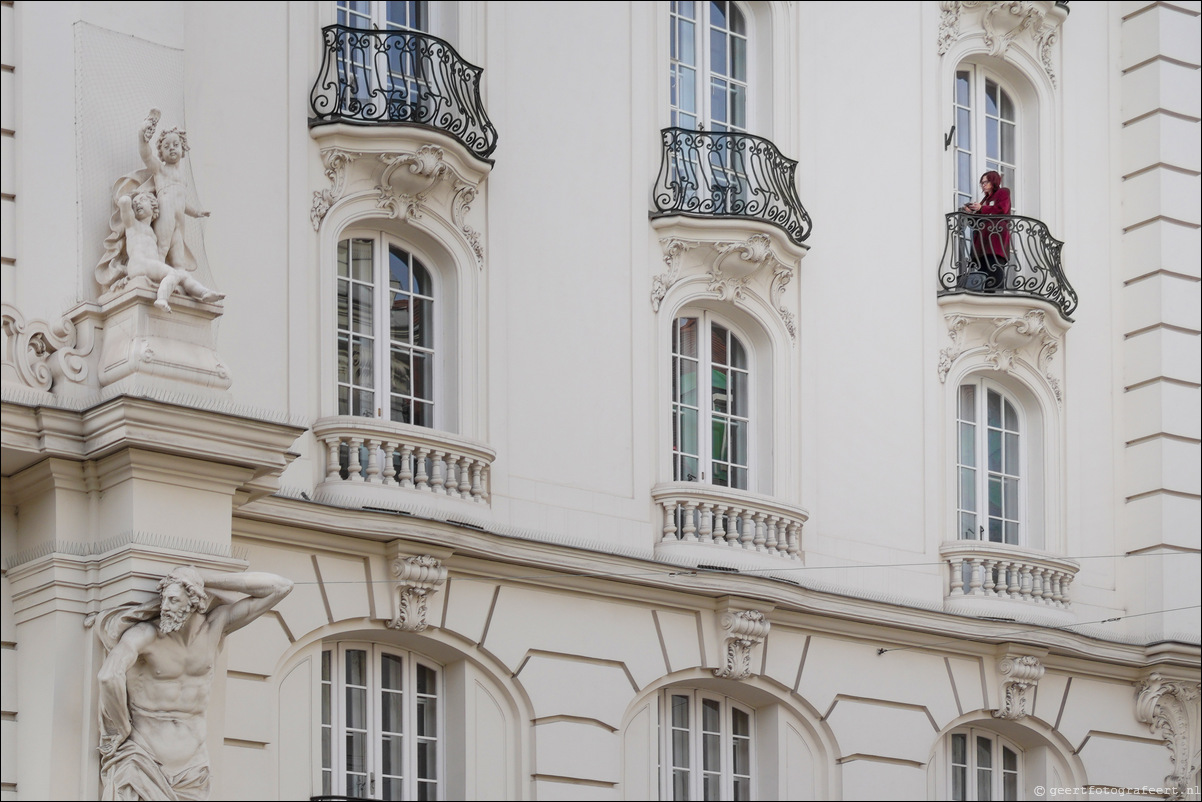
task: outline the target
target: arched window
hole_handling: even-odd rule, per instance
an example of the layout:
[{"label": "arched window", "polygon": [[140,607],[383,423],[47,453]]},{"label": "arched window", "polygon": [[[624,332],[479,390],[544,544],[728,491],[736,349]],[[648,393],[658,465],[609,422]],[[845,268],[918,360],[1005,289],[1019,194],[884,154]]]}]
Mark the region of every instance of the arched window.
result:
[{"label": "arched window", "polygon": [[975,378],[960,384],[957,412],[958,539],[981,540],[1015,545],[1026,544],[1023,529],[1024,486],[1023,479],[1025,456],[1021,406],[998,385],[984,378]]},{"label": "arched window", "polygon": [[1020,179],[1020,110],[1014,94],[1007,90],[999,80],[979,65],[966,63],[956,69],[954,98],[955,110],[955,183],[953,209],[959,209],[967,202],[979,199],[978,179],[986,171],[995,170],[1003,176],[1003,185],[1009,188],[1012,196],[1017,199]]},{"label": "arched window", "polygon": [[380,0],[337,0],[337,24],[361,29],[429,31],[429,15],[428,2],[418,1],[395,2]]},{"label": "arched window", "polygon": [[752,400],[752,358],[746,341],[729,325],[706,310],[681,312],[672,323],[672,381],[673,479],[677,481],[698,481],[740,489],[751,488],[751,464],[753,411]]},{"label": "arched window", "polygon": [[749,116],[749,41],[748,26],[743,13],[734,2],[694,2],[690,0],[672,0],[670,10],[670,85],[671,125],[696,131],[700,124],[707,131],[747,131]]},{"label": "arched window", "polygon": [[338,414],[373,417],[428,427],[436,426],[436,358],[438,342],[435,277],[418,255],[381,233],[362,236],[353,235],[339,241],[337,256],[337,286]]},{"label": "arched window", "polygon": [[337,643],[324,648],[321,653],[321,771],[323,795],[392,800],[397,799],[437,800],[443,797],[443,707],[442,672],[438,665],[416,654],[367,643]]},{"label": "arched window", "polygon": [[1023,788],[1022,765],[1023,752],[1018,746],[989,731],[971,728],[954,731],[947,736],[949,773],[947,798],[951,800],[1018,800],[1019,789]]},{"label": "arched window", "polygon": [[672,688],[664,691],[661,702],[664,712],[661,729],[663,762],[661,768],[661,798],[668,800],[751,800],[755,794],[753,765],[755,758],[753,710],[727,697],[702,691]]}]

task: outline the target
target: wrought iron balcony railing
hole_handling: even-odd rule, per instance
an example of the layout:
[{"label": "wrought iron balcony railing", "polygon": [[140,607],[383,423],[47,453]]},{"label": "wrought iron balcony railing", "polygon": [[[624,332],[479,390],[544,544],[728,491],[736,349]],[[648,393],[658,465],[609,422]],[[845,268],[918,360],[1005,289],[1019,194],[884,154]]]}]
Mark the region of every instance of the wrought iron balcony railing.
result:
[{"label": "wrought iron balcony railing", "polygon": [[324,48],[322,66],[310,94],[311,112],[310,126],[341,121],[356,124],[405,124],[431,127],[451,135],[477,156],[486,160],[497,146],[497,131],[486,114],[479,91],[482,69],[464,61],[450,44],[436,36],[414,31],[364,30],[333,24],[323,29]]},{"label": "wrought iron balcony railing", "polygon": [[760,220],[780,228],[794,242],[800,244],[810,235],[812,223],[798,196],[795,183],[796,161],[784,157],[772,142],[764,138],[744,133],[695,131],[674,127],[662,130],[662,160],[654,192],[654,217],[681,215],[698,217],[743,218]]},{"label": "wrought iron balcony railing", "polygon": [[939,270],[940,295],[962,293],[1033,297],[1044,300],[1057,307],[1065,319],[1070,320],[1079,298],[1065,276],[1061,260],[1062,242],[1052,237],[1044,223],[1032,218],[1010,215],[981,215],[964,212],[946,214],[946,244]]}]

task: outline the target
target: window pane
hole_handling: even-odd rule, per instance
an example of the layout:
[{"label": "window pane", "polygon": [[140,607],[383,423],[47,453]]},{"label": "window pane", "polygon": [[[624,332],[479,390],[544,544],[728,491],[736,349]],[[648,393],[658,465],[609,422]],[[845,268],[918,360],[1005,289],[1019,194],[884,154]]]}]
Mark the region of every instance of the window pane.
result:
[{"label": "window pane", "polygon": [[687,408],[682,410],[680,427],[681,441],[680,450],[686,454],[693,455],[698,454],[697,411]]},{"label": "window pane", "polygon": [[750,785],[750,779],[746,778],[736,778],[734,781],[734,799],[738,802],[748,802],[751,800]]},{"label": "window pane", "polygon": [[391,352],[391,392],[403,396],[412,396],[410,354],[407,349],[394,348]]},{"label": "window pane", "polygon": [[988,432],[987,444],[988,452],[988,469],[992,472],[1000,472],[1002,468],[1002,432],[991,428]]},{"label": "window pane", "polygon": [[997,392],[990,390],[987,394],[987,419],[989,427],[1001,428],[1002,424],[1001,407],[1001,397]]},{"label": "window pane", "polygon": [[[727,32],[711,27],[710,36],[710,49],[711,69],[714,73],[725,76],[730,75],[727,65]],[[712,19],[711,24],[717,24]]]},{"label": "window pane", "polygon": [[688,788],[688,772],[680,770],[673,770],[673,791],[672,800],[690,800]]},{"label": "window pane", "polygon": [[671,721],[673,727],[682,728],[687,728],[689,725],[689,699],[687,696],[673,695],[671,702]]},{"label": "window pane", "polygon": [[1016,433],[1007,432],[1005,435],[1005,472],[1016,477],[1020,471],[1019,462],[1019,437]]},{"label": "window pane", "polygon": [[428,348],[434,348],[433,328],[434,324],[434,307],[432,299],[416,298],[413,302],[412,331],[413,343],[417,346]]},{"label": "window pane", "polygon": [[403,741],[402,736],[393,734],[383,734],[381,738],[382,761],[381,768],[383,774],[397,776],[403,776]]},{"label": "window pane", "polygon": [[413,394],[415,398],[427,401],[432,401],[433,384],[432,379],[432,358],[430,354],[413,353]]},{"label": "window pane", "polygon": [[740,417],[745,417],[749,416],[748,403],[748,374],[740,371],[732,371],[729,376],[731,383],[729,390],[730,400],[730,409],[733,414]]},{"label": "window pane", "polygon": [[992,116],[997,116],[999,111],[998,104],[998,85],[992,80],[987,79],[985,83],[986,109],[986,114]]},{"label": "window pane", "polygon": [[740,81],[747,81],[747,40],[740,37],[731,37],[730,41],[731,55],[731,77]]},{"label": "window pane", "polygon": [[970,468],[962,468],[960,470],[960,505],[961,509],[971,511],[976,510],[977,506],[976,495],[976,471]]},{"label": "window pane", "polygon": [[677,330],[678,352],[683,356],[696,358],[698,354],[697,349],[697,332],[699,323],[697,318],[677,318]]},{"label": "window pane", "polygon": [[416,689],[419,694],[430,695],[436,695],[437,670],[418,664],[416,674]]},{"label": "window pane", "polygon": [[963,385],[960,387],[959,402],[959,416],[962,420],[970,422],[976,422],[975,385]]},{"label": "window pane", "polygon": [[688,738],[689,733],[687,731],[675,730],[672,732],[673,754],[673,765],[680,768],[689,768],[690,763],[689,759]]},{"label": "window pane", "polygon": [[976,438],[975,426],[970,423],[959,423],[959,441],[960,451],[959,460],[961,465],[972,466],[976,466],[976,456],[975,452]]},{"label": "window pane", "polygon": [[1017,520],[1018,516],[1018,479],[1006,477],[1004,481],[1004,517],[1011,520]]},{"label": "window pane", "polygon": [[1003,400],[1004,406],[1004,413],[1005,429],[1012,432],[1018,432],[1018,418],[1015,406],[1008,401]]},{"label": "window pane", "polygon": [[962,539],[978,539],[977,519],[976,515],[970,512],[960,512],[960,532],[959,537]]},{"label": "window pane", "polygon": [[992,517],[1000,517],[1002,514],[1002,481],[1000,477],[991,476],[989,479],[989,496],[988,500],[989,514]]},{"label": "window pane", "polygon": [[435,766],[436,764],[436,743],[429,740],[422,740],[417,743],[417,774],[419,778],[426,779],[436,779],[436,774]]},{"label": "window pane", "polygon": [[[956,110],[956,146],[961,149],[967,150],[971,150],[971,112],[967,109],[961,108]],[[964,188],[964,184],[959,185]]]},{"label": "window pane", "polygon": [[703,761],[702,766],[704,771],[719,771],[721,764],[721,737],[716,733],[708,733],[703,736]]},{"label": "window pane", "polygon": [[369,285],[353,284],[351,290],[352,297],[351,310],[353,331],[364,334],[372,334],[374,322],[374,302],[372,289]]},{"label": "window pane", "polygon": [[703,800],[716,802],[722,799],[720,778],[720,774],[705,774],[703,777]]},{"label": "window pane", "polygon": [[357,282],[373,282],[372,269],[372,256],[373,244],[371,240],[357,239],[351,241],[350,246],[351,277]]},{"label": "window pane", "polygon": [[959,71],[956,73],[955,90],[955,101],[958,105],[967,106],[971,106],[970,87],[970,73],[966,71]]}]

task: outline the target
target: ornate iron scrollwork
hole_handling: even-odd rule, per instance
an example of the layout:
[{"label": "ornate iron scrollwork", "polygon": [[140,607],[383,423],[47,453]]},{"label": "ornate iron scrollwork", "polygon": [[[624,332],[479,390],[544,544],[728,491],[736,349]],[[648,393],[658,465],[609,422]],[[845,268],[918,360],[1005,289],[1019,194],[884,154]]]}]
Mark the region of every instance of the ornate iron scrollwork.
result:
[{"label": "ornate iron scrollwork", "polygon": [[1046,301],[1057,307],[1065,319],[1069,320],[1078,303],[1078,296],[1065,276],[1061,260],[1062,242],[1052,237],[1044,223],[1032,218],[1010,215],[982,215],[963,212],[946,214],[946,243],[939,269],[940,295],[962,293],[1032,297]]},{"label": "ornate iron scrollwork", "polygon": [[764,138],[744,133],[693,131],[681,128],[667,128],[662,131],[663,154],[654,194],[654,217],[673,215],[744,218],[760,220],[781,228],[793,242],[800,244],[810,235],[812,223],[798,196],[795,183],[796,161],[784,157],[772,142]]},{"label": "ornate iron scrollwork", "polygon": [[497,145],[497,131],[486,114],[479,91],[482,69],[464,61],[447,41],[422,32],[367,30],[332,24],[323,29],[324,48],[321,69],[309,96],[313,114],[310,125],[339,122],[362,124],[405,124],[431,127],[451,135],[477,156],[487,160]]}]

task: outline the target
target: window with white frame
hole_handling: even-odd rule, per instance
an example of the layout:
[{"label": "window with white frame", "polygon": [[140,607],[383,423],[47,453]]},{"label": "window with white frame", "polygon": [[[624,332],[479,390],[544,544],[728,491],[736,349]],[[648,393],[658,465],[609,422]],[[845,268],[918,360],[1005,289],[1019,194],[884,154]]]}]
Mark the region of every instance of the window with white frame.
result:
[{"label": "window with white frame", "polygon": [[694,2],[690,0],[673,0],[670,5],[670,85],[671,125],[691,129],[703,128],[710,131],[746,131],[748,127],[750,82],[749,77],[749,39],[748,24],[744,14],[734,2]]},{"label": "window with white frame", "polygon": [[984,378],[977,377],[961,383],[958,390],[957,411],[958,539],[980,540],[1017,545],[1023,541],[1022,521],[1023,503],[1024,444],[1022,406],[1000,386]]},{"label": "window with white frame", "polygon": [[980,65],[965,63],[956,69],[954,96],[955,116],[955,183],[953,208],[958,209],[968,202],[980,199],[978,181],[981,174],[992,170],[1000,173],[1013,199],[1018,196],[1020,132],[1019,105],[1014,94],[1006,89],[1003,84]]},{"label": "window with white frame", "polygon": [[322,795],[388,800],[437,800],[443,798],[442,677],[440,667],[415,654],[367,643],[338,643],[323,649],[321,656],[321,773]]},{"label": "window with white frame", "polygon": [[729,698],[696,690],[668,689],[662,696],[663,711],[661,733],[661,798],[667,800],[751,800],[755,794],[753,769],[755,754],[753,711]]},{"label": "window with white frame", "polygon": [[1022,770],[1023,753],[1017,746],[989,731],[977,729],[965,729],[950,733],[948,737],[948,760],[950,775],[948,779],[948,800],[1017,800],[1023,783]]},{"label": "window with white frame", "polygon": [[429,3],[424,1],[394,2],[387,0],[336,0],[337,24],[360,29],[429,31]]},{"label": "window with white frame", "polygon": [[435,275],[415,252],[381,232],[368,235],[353,235],[339,241],[337,253],[337,386],[338,414],[381,418],[430,428],[436,425],[436,402],[435,377],[437,348]]},{"label": "window with white frame", "polygon": [[752,419],[752,356],[745,339],[730,325],[707,310],[679,314],[672,323],[672,387],[673,477],[675,481],[697,481],[740,489],[749,489],[751,481]]}]

